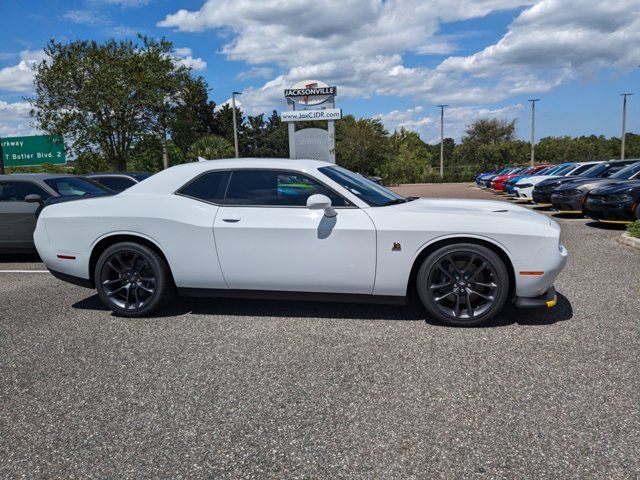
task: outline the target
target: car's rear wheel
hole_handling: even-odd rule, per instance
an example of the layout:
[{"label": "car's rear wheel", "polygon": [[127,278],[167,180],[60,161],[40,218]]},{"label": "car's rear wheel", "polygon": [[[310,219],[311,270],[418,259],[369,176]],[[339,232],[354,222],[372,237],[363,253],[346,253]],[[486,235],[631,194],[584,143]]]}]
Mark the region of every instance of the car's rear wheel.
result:
[{"label": "car's rear wheel", "polygon": [[146,246],[131,242],[121,242],[108,247],[99,257],[95,267],[94,276],[97,292],[103,303],[117,315],[127,317],[141,317],[148,316],[163,308],[173,295],[174,288],[169,268],[165,260],[157,253]]},{"label": "car's rear wheel", "polygon": [[487,247],[470,243],[462,243],[445,246],[431,253],[423,262],[417,274],[417,287],[419,296],[428,314],[441,322],[455,326],[476,326],[486,322],[501,311],[507,299],[509,290],[509,276],[506,266],[499,256]]}]

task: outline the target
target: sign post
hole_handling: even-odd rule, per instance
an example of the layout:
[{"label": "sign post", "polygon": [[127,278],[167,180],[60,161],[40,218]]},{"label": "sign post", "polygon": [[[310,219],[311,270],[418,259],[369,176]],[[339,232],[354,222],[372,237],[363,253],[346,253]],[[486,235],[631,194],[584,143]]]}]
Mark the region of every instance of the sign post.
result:
[{"label": "sign post", "polygon": [[64,143],[62,135],[40,135],[36,136],[14,137],[5,137],[0,140],[0,150],[2,157],[0,164],[1,168],[12,166],[38,166],[46,163],[51,164],[63,165],[66,164],[66,157],[64,149]]}]

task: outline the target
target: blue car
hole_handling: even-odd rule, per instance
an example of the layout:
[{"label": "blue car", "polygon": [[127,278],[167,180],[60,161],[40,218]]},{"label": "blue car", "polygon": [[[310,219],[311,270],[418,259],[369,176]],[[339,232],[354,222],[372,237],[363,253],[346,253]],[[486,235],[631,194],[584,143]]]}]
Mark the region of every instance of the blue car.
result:
[{"label": "blue car", "polygon": [[485,173],[480,175],[476,178],[476,183],[478,187],[483,188],[491,188],[491,180],[497,176],[504,175],[515,169],[517,167],[509,167],[498,171]]}]

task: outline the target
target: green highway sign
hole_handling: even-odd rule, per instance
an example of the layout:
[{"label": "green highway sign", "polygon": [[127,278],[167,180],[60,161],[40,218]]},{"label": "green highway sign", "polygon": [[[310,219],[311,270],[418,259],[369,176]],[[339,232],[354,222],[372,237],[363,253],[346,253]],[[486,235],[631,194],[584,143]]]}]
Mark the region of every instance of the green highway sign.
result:
[{"label": "green highway sign", "polygon": [[66,164],[66,160],[63,137],[60,135],[39,135],[37,136],[15,137],[6,137],[0,138],[0,145],[5,167],[22,166],[36,166],[44,164]]}]

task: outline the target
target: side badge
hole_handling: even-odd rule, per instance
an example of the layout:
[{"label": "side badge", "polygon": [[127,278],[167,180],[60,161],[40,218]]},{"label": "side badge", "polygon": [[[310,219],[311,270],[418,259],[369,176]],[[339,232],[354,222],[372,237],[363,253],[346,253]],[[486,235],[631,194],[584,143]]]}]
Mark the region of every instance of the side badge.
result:
[{"label": "side badge", "polygon": [[394,242],[393,244],[392,251],[401,251],[401,244],[397,242]]}]

